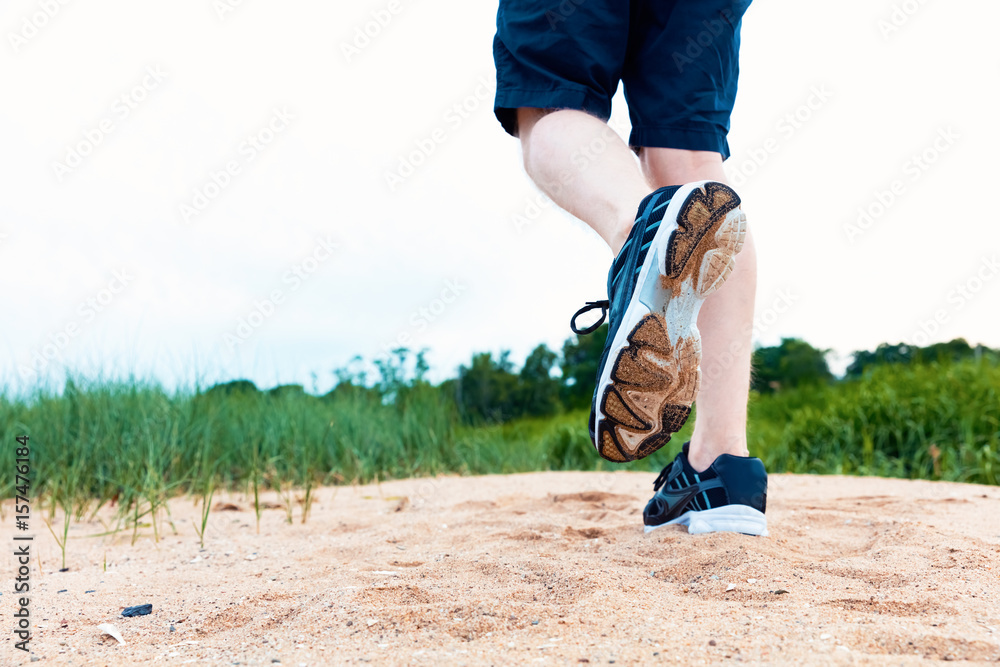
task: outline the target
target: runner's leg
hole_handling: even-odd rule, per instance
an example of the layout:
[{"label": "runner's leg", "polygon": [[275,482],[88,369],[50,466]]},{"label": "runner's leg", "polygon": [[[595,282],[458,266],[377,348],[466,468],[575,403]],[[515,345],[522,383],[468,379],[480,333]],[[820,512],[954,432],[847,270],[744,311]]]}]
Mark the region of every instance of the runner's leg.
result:
[{"label": "runner's leg", "polygon": [[525,169],[537,186],[559,206],[591,226],[607,243],[615,256],[626,240],[633,224],[639,204],[652,189],[642,175],[633,153],[624,141],[602,120],[583,111],[564,109],[551,111],[532,108],[519,108],[518,113],[519,136],[522,144]]},{"label": "runner's leg", "polygon": [[[756,255],[753,241],[749,230],[743,249],[737,257],[734,270],[721,288],[707,298],[698,316],[698,325],[702,340],[702,382],[696,405],[695,427],[688,458],[695,471],[705,470],[721,453],[747,457],[746,412],[749,392],[754,304],[756,288]],[[643,148],[640,159],[643,170],[653,188],[707,179],[726,183],[720,153],[659,148]]]}]

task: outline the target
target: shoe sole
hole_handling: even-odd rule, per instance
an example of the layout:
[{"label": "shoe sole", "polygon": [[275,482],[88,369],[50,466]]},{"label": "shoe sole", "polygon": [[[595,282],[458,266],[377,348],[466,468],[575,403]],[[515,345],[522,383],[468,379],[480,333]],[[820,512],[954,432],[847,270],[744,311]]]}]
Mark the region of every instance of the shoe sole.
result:
[{"label": "shoe sole", "polygon": [[734,268],[736,255],[742,249],[746,233],[746,218],[739,207],[740,199],[730,187],[716,182],[706,181],[685,185],[675,193],[648,251],[631,300],[613,342],[598,387],[599,400],[594,431],[597,449],[603,458],[620,463],[641,459],[660,449],[686,421],[700,385],[701,340],[696,321],[703,300],[722,285]]},{"label": "shoe sole", "polygon": [[645,526],[644,532],[648,533],[662,526],[671,525],[687,525],[689,534],[700,534],[718,532],[733,532],[762,537],[768,536],[766,515],[754,508],[746,505],[727,505],[703,511],[689,511],[677,518],[658,526]]}]

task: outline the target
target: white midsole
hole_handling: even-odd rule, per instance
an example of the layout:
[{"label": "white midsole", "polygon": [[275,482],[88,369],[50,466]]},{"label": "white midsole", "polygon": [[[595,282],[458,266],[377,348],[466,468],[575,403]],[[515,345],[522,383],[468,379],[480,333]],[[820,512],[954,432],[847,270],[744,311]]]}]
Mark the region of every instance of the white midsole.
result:
[{"label": "white midsole", "polygon": [[689,511],[677,518],[658,526],[645,526],[644,532],[649,533],[661,526],[678,524],[688,526],[688,532],[692,534],[699,534],[715,532],[734,532],[760,536],[768,536],[766,515],[750,506],[739,504],[733,504],[702,511]]},{"label": "white midsole", "polygon": [[[594,433],[598,433],[596,420],[604,418],[600,405],[604,390],[610,381],[610,376],[616,357],[614,353],[625,346],[625,340],[637,323],[646,315],[654,310],[663,311],[666,294],[659,284],[660,270],[660,257],[665,251],[671,235],[677,227],[677,218],[680,208],[693,190],[704,186],[707,180],[684,184],[674,193],[652,244],[647,252],[633,295],[638,295],[632,298],[614,338],[597,386],[596,401],[593,429]],[[689,311],[696,317],[702,300],[697,300]],[[649,273],[655,271],[654,281],[648,281]],[[676,337],[672,335],[668,327],[668,335],[676,341]],[[694,319],[689,326],[694,326]],[[594,446],[599,447],[595,441]]]}]

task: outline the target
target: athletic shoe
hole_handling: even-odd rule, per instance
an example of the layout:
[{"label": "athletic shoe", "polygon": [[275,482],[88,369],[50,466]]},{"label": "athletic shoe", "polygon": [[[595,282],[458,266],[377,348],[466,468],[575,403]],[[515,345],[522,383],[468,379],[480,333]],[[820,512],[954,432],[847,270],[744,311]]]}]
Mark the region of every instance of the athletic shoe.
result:
[{"label": "athletic shoe", "polygon": [[768,535],[766,516],[767,474],[760,459],[741,457],[724,454],[718,457],[709,468],[700,473],[694,471],[687,459],[689,443],[685,443],[682,450],[670,465],[664,468],[654,483],[655,494],[643,510],[645,533],[664,525],[680,524],[688,526],[688,532],[694,534],[724,531],[763,536]]},{"label": "athletic shoe", "polygon": [[[632,232],[611,266],[608,279],[609,300],[589,303],[575,314],[570,324],[576,334],[592,333],[608,316],[610,329],[599,368],[590,421],[590,436],[602,458],[618,462],[638,460],[660,449],[686,421],[700,384],[701,339],[695,322],[703,300],[723,283],[733,268],[736,254],[743,248],[747,220],[739,207],[740,199],[730,187],[716,182],[704,181],[656,190],[642,201]],[[603,309],[600,321],[581,330],[575,324],[577,316],[596,308]]]}]

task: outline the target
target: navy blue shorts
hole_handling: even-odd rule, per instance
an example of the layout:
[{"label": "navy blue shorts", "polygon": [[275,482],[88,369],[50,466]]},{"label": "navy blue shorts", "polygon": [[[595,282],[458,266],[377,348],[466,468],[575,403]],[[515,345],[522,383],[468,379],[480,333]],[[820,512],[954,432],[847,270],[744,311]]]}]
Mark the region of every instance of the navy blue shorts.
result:
[{"label": "navy blue shorts", "polygon": [[500,0],[493,51],[497,70],[496,116],[508,133],[517,136],[516,112],[519,107],[580,109],[608,121],[612,100],[620,80],[623,84],[633,127],[629,142],[634,147],[663,147],[717,152],[729,158],[727,135],[737,88],[741,20],[751,0]]}]

